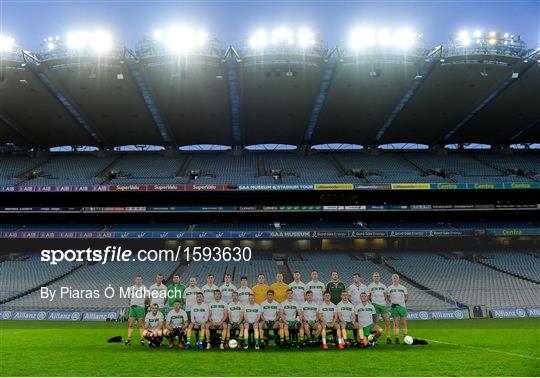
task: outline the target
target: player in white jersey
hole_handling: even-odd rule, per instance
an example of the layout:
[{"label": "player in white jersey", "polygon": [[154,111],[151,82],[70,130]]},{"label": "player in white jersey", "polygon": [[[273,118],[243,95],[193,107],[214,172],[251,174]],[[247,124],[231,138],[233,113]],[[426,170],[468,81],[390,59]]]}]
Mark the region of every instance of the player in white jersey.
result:
[{"label": "player in white jersey", "polygon": [[296,335],[301,327],[301,322],[298,320],[301,316],[301,309],[299,304],[294,299],[293,289],[287,289],[286,294],[286,298],[280,305],[280,311],[279,315],[280,319],[280,330],[279,332],[282,343],[282,345],[287,346],[291,332],[293,336],[291,339],[293,345],[296,345]]},{"label": "player in white jersey", "polygon": [[363,292],[367,292],[367,286],[361,282],[361,276],[358,272],[353,275],[353,283],[349,286],[347,290],[349,294],[350,301],[355,305],[356,305],[361,302],[360,301],[360,294]]},{"label": "player in white jersey", "polygon": [[261,312],[261,309],[259,304],[255,302],[255,297],[253,293],[250,293],[248,299],[248,303],[244,307],[244,349],[248,349],[249,345],[249,339],[250,331],[253,332],[255,341],[255,349],[259,350],[259,328]]},{"label": "player in white jersey", "polygon": [[163,282],[164,277],[162,273],[159,273],[156,277],[154,284],[149,287],[150,296],[151,304],[157,304],[161,313],[165,316],[167,311],[166,302],[167,304],[167,298],[168,288]]},{"label": "player in white jersey", "polygon": [[354,305],[350,302],[348,298],[349,296],[348,292],[345,291],[341,293],[341,300],[336,307],[341,330],[341,338],[339,339],[338,348],[343,350],[344,346],[350,347],[350,344],[348,340],[347,330],[354,330]]},{"label": "player in white jersey", "polygon": [[338,320],[337,311],[337,307],[331,301],[331,296],[329,291],[325,291],[323,295],[323,302],[319,306],[318,310],[320,323],[321,323],[321,332],[323,347],[324,350],[328,349],[326,337],[327,329],[331,330],[335,330],[337,339],[340,339],[340,328]]},{"label": "player in white jersey", "polygon": [[398,274],[392,274],[392,284],[387,287],[388,297],[391,304],[391,314],[393,318],[394,328],[395,343],[399,345],[399,328],[400,322],[403,336],[404,338],[407,334],[407,317],[408,313],[406,307],[406,303],[409,299],[409,295],[407,290],[404,286],[400,284],[400,279]]},{"label": "player in white jersey", "polygon": [[372,276],[372,283],[368,284],[368,289],[369,299],[373,305],[377,313],[377,317],[382,316],[385,324],[385,330],[386,340],[387,344],[391,344],[390,331],[390,322],[389,311],[387,305],[388,294],[386,285],[380,282],[380,276],[379,272],[374,272]]},{"label": "player in white jersey", "polygon": [[143,335],[144,338],[149,341],[149,347],[160,347],[163,335],[163,322],[164,318],[162,313],[159,310],[159,304],[155,303],[151,305],[151,310],[145,317],[145,321]]},{"label": "player in white jersey", "polygon": [[134,285],[128,288],[127,292],[130,303],[128,326],[128,331],[127,340],[125,341],[125,345],[131,345],[131,341],[133,334],[136,321],[138,323],[140,340],[141,345],[145,345],[144,337],[143,336],[144,326],[145,310],[149,297],[148,289],[142,284],[142,276],[137,275],[134,280]]},{"label": "player in white jersey", "polygon": [[204,302],[208,304],[209,303],[214,300],[214,291],[216,290],[220,290],[218,286],[214,284],[214,275],[212,274],[208,274],[206,280],[206,284],[201,287],[202,292],[204,297]]},{"label": "player in white jersey", "polygon": [[323,294],[326,290],[326,286],[323,282],[319,281],[318,274],[319,273],[315,270],[314,269],[311,273],[311,281],[306,284],[306,290],[311,290],[313,293],[313,299],[317,304],[321,304],[323,301]]},{"label": "player in white jersey", "polygon": [[248,287],[248,282],[247,277],[243,276],[240,280],[240,287],[237,288],[238,295],[239,297],[239,301],[244,305],[245,305],[250,302],[249,301],[249,295],[253,293],[252,289]]},{"label": "player in white jersey", "polygon": [[178,347],[183,349],[184,345],[182,338],[189,323],[187,314],[181,307],[181,303],[179,299],[174,302],[172,310],[167,313],[165,324],[165,328],[163,333],[165,337],[169,340],[169,348],[173,348],[175,338],[178,337]]},{"label": "player in white jersey", "polygon": [[[226,338],[227,332],[227,327],[226,323],[227,315],[227,305],[221,298],[221,293],[219,289],[214,291],[214,296],[213,300],[209,304],[210,313],[209,330],[214,331],[221,330],[221,338],[220,349],[224,349],[224,343]],[[210,340],[207,340],[207,349],[211,348]]]},{"label": "player in white jersey", "polygon": [[236,331],[239,331],[238,344],[238,348],[242,348],[243,333],[244,329],[242,324],[244,315],[244,307],[239,300],[239,296],[237,291],[233,291],[231,301],[228,305],[227,308],[228,319],[227,320],[226,343],[227,347],[232,334],[233,337]]},{"label": "player in white jersey", "polygon": [[261,319],[259,325],[260,338],[263,340],[266,345],[268,345],[269,336],[265,335],[265,330],[273,330],[274,334],[274,338],[277,339],[276,337],[279,332],[280,325],[279,318],[279,310],[280,306],[278,302],[274,300],[274,291],[270,289],[267,291],[267,295],[266,300],[261,303]]},{"label": "player in white jersey", "polygon": [[305,294],[306,301],[301,304],[302,314],[302,328],[300,332],[300,337],[303,337],[304,345],[307,343],[310,346],[314,346],[318,340],[321,332],[321,328],[320,324],[318,320],[318,305],[314,302],[313,297],[313,293],[309,289]]},{"label": "player in white jersey", "polygon": [[202,289],[197,286],[197,281],[195,277],[190,277],[188,282],[188,286],[186,288],[184,292],[185,304],[185,309],[188,316],[189,318],[191,306],[195,304],[196,303],[196,299],[197,293],[202,292]]},{"label": "player in white jersey", "polygon": [[199,337],[197,345],[200,350],[204,350],[203,342],[205,338],[208,342],[210,339],[210,334],[208,325],[210,313],[210,310],[208,306],[204,301],[204,297],[201,291],[196,296],[196,303],[191,306],[190,313],[190,323],[187,331],[187,335],[188,341],[186,344],[186,349],[190,349],[192,338],[193,331],[199,331]]},{"label": "player in white jersey", "polygon": [[232,300],[232,293],[237,290],[236,286],[231,282],[232,278],[231,274],[227,273],[224,278],[224,283],[219,287],[220,293],[221,291],[222,300],[227,304],[229,304]]},{"label": "player in white jersey", "polygon": [[305,296],[306,286],[301,280],[301,275],[299,271],[295,271],[293,275],[294,281],[289,284],[289,288],[293,290],[294,298],[294,300],[298,303],[303,303],[305,300]]},{"label": "player in white jersey", "polygon": [[356,317],[355,325],[358,330],[359,343],[358,346],[363,348],[368,345],[368,336],[373,335],[372,346],[375,342],[382,332],[382,329],[376,324],[377,316],[375,308],[368,300],[368,295],[365,291],[360,294],[360,303],[356,305],[354,310]]}]

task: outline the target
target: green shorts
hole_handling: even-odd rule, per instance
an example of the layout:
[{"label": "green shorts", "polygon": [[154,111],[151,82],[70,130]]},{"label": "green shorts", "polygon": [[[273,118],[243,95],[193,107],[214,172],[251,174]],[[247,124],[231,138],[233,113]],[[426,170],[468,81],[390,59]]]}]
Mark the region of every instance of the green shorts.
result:
[{"label": "green shorts", "polygon": [[365,327],[363,327],[363,332],[364,336],[369,336],[374,328],[375,326],[375,324],[372,324]]},{"label": "green shorts", "polygon": [[391,313],[392,317],[396,318],[397,317],[406,317],[408,313],[406,308],[400,305],[392,305],[391,309]]},{"label": "green shorts", "polygon": [[293,320],[289,321],[286,321],[286,324],[288,324],[288,329],[291,330],[298,329],[299,327],[299,321],[297,320]]},{"label": "green shorts", "polygon": [[140,306],[131,306],[129,310],[129,318],[133,318],[142,319],[145,317],[145,308]]},{"label": "green shorts", "polygon": [[382,314],[380,315],[388,314],[389,312],[388,307],[385,305],[373,304],[373,305],[375,309],[377,314]]}]

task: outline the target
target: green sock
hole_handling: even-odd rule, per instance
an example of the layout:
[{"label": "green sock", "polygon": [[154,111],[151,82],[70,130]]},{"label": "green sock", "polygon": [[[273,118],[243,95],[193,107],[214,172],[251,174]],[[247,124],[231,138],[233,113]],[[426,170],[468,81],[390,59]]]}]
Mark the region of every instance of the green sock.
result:
[{"label": "green sock", "polygon": [[258,347],[259,343],[259,338],[255,338],[255,343]]}]

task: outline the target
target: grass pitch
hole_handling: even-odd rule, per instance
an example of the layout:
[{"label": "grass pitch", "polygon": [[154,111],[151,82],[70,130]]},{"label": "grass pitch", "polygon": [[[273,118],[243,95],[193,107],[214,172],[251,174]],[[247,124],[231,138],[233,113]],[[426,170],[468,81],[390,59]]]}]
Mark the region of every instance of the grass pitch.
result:
[{"label": "grass pitch", "polygon": [[0,376],[367,376],[538,376],[540,372],[540,319],[483,319],[478,320],[458,320],[420,321],[410,322],[410,335],[430,340],[429,345],[408,346],[404,345],[386,345],[383,340],[376,348],[342,350],[332,349],[325,351],[319,349],[283,350],[270,347],[260,351],[248,350],[212,350],[208,351],[168,349],[164,347],[158,350],[141,347],[136,343],[129,348],[121,344],[110,344],[105,341],[112,336],[121,335],[125,337],[127,324],[123,323],[77,323],[22,321],[0,321]]}]

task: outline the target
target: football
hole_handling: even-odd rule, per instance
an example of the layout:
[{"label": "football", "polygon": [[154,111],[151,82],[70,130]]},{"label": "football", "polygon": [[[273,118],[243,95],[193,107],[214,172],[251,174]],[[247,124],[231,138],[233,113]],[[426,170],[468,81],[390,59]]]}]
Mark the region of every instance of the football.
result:
[{"label": "football", "polygon": [[231,339],[229,342],[229,347],[235,349],[233,348],[237,348],[238,344],[236,340],[235,339]]},{"label": "football", "polygon": [[408,345],[412,345],[413,343],[413,339],[414,341],[413,337],[407,335],[407,336],[404,337],[404,343]]}]

